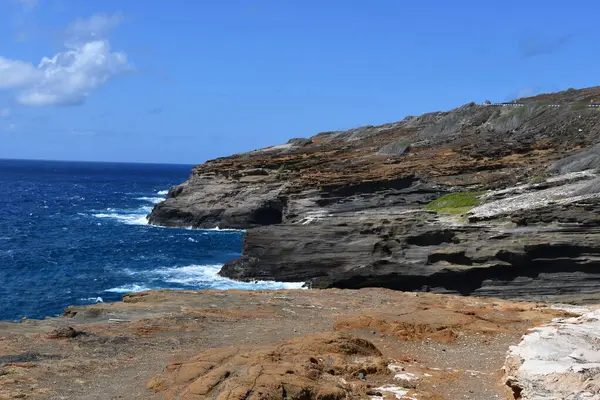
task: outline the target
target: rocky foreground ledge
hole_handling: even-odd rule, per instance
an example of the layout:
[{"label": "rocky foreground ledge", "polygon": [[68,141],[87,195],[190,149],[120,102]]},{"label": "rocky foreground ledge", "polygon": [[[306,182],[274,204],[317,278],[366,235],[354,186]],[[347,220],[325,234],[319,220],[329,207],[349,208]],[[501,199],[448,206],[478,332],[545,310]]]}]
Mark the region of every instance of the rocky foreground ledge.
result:
[{"label": "rocky foreground ledge", "polygon": [[355,288],[372,287],[553,302],[597,303],[600,299],[600,146],[600,112],[586,105],[600,103],[600,87],[520,99],[519,104],[502,106],[469,104],[447,112],[430,113],[389,124],[318,134],[306,139],[292,139],[286,144],[214,160],[195,167],[187,181],[171,189],[167,199],[154,207],[149,219],[152,224],[181,227],[246,229],[242,257],[224,265],[221,275],[240,280],[259,279],[306,283],[312,288]]},{"label": "rocky foreground ledge", "polygon": [[[405,293],[382,289],[342,290],[247,291],[158,291],[126,295],[122,303],[69,307],[62,317],[0,324],[0,398],[65,399],[459,399],[536,399],[540,398],[591,399],[599,397],[597,347],[597,322],[591,309],[563,309],[542,304],[420,293]],[[537,329],[522,340],[532,326]]]}]

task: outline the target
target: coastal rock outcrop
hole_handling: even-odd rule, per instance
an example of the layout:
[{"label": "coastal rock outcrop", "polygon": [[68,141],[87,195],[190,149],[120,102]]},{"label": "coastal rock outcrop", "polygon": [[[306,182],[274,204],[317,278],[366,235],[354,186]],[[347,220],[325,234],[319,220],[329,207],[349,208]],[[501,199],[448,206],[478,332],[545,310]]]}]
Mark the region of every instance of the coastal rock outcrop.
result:
[{"label": "coastal rock outcrop", "polygon": [[[525,211],[519,221],[520,227],[495,221],[471,226],[443,224],[433,213],[418,211],[395,215],[389,210],[381,216],[359,221],[350,216],[345,221],[340,215],[336,219],[337,225],[319,222],[308,225],[280,225],[247,231],[244,241],[245,256],[224,265],[221,274],[235,279],[252,280],[306,281],[313,287],[359,288],[372,286],[411,291],[427,291],[468,295],[472,294],[504,298],[595,302],[599,299],[600,273],[600,248],[597,241],[599,200],[587,201],[588,211],[582,206],[572,209],[571,214],[563,213],[560,207],[539,210],[543,223],[537,225]],[[561,219],[566,226],[554,226]]]},{"label": "coastal rock outcrop", "polygon": [[557,319],[550,323],[533,329],[533,332],[525,336],[519,344],[511,347],[504,368],[506,384],[513,390],[514,397],[525,400],[546,399],[582,400],[600,398],[600,347],[597,342],[600,331],[600,311],[582,308],[572,309],[575,313],[583,315]]},{"label": "coastal rock outcrop", "polygon": [[381,353],[371,342],[342,333],[331,332],[300,337],[273,345],[242,348],[209,349],[186,362],[169,364],[162,375],[151,380],[147,386],[158,392],[165,392],[167,398],[188,399],[302,399],[358,399],[365,398],[370,390],[363,378],[367,376],[391,374]]},{"label": "coastal rock outcrop", "polygon": [[[596,301],[600,296],[599,202],[600,188],[597,178],[597,144],[600,140],[600,112],[581,103],[600,96],[600,87],[518,100],[517,104],[489,105],[468,104],[453,110],[408,117],[396,123],[321,133],[307,139],[291,140],[286,144],[212,160],[195,167],[188,181],[171,189],[167,200],[156,205],[149,218],[153,224],[199,228],[233,228],[246,230],[242,257],[226,264],[221,271],[222,276],[245,280],[261,279],[302,282],[312,287],[358,288],[372,286],[415,291],[427,291],[537,300]],[[476,203],[450,210],[437,210],[427,206],[433,200],[450,193],[471,193]]]},{"label": "coastal rock outcrop", "polygon": [[[291,398],[368,399],[386,400],[398,398],[434,400],[445,399],[483,399],[506,398],[510,393],[501,372],[509,346],[518,344],[529,328],[550,323],[552,319],[576,316],[570,312],[540,304],[481,298],[405,292],[369,288],[358,290],[296,290],[274,291],[201,290],[197,291],[165,290],[128,294],[121,302],[69,307],[62,317],[0,323],[0,398],[67,399],[132,399],[155,400],[168,398],[217,399]],[[523,377],[513,374],[524,385]]]}]

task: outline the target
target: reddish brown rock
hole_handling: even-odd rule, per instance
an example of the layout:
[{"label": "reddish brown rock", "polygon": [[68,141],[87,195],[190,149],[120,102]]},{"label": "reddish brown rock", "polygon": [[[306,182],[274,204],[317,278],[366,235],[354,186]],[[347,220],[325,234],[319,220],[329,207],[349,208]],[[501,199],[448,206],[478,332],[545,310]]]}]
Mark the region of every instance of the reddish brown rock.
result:
[{"label": "reddish brown rock", "polygon": [[159,392],[165,392],[167,398],[188,399],[246,399],[250,400],[267,399],[327,399],[331,400],[364,398],[367,387],[363,377],[371,377],[370,382],[375,383],[374,376],[390,376],[390,371],[380,351],[370,342],[350,335],[339,333],[323,333],[314,335],[304,336],[267,346],[222,348],[208,350],[185,362],[169,364],[162,375],[151,380],[148,384],[149,388]]},{"label": "reddish brown rock", "polygon": [[[0,398],[19,396],[35,399],[124,399],[157,400],[186,394],[190,398],[216,398],[226,392],[242,399],[249,389],[279,395],[285,386],[288,396],[306,391],[314,398],[342,396],[364,399],[368,390],[393,399],[395,395],[380,388],[392,386],[401,388],[407,397],[422,399],[490,399],[507,394],[501,371],[509,346],[517,344],[529,328],[569,314],[539,304],[443,295],[406,293],[381,289],[333,290],[253,291],[158,291],[127,295],[123,302],[71,307],[63,317],[17,323],[0,323]],[[68,340],[49,339],[48,334],[59,326],[68,326],[87,333]]]}]

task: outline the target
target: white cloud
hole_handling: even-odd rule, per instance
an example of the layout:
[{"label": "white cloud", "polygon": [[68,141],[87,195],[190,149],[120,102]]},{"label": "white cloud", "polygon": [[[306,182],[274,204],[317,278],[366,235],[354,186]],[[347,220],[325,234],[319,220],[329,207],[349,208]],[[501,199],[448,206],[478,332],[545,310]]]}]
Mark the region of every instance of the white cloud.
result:
[{"label": "white cloud", "polygon": [[121,52],[111,52],[109,42],[104,40],[89,42],[49,58],[43,58],[37,68],[37,74],[31,82],[17,95],[17,101],[22,104],[31,106],[50,105],[69,105],[80,104],[90,95],[91,91],[106,82],[111,78],[130,68],[126,54]]},{"label": "white cloud", "polygon": [[8,59],[0,56],[0,89],[23,86],[28,84],[34,80],[38,72],[32,64],[22,61]]},{"label": "white cloud", "polygon": [[29,106],[58,106],[82,104],[92,91],[117,75],[132,68],[124,52],[112,52],[109,41],[105,37],[122,19],[119,13],[112,16],[99,14],[87,19],[78,19],[67,30],[68,39],[65,43],[66,50],[51,57],[44,57],[37,66],[27,62],[0,57],[0,89],[11,89],[16,91],[16,98],[19,103]]},{"label": "white cloud", "polygon": [[1,108],[0,111],[0,118],[8,118],[11,114],[11,109],[9,108]]},{"label": "white cloud", "polygon": [[100,13],[84,19],[80,18],[75,20],[66,30],[67,42],[81,42],[89,40],[94,40],[107,37],[110,32],[123,22],[123,17],[121,13],[115,13],[111,15]]}]

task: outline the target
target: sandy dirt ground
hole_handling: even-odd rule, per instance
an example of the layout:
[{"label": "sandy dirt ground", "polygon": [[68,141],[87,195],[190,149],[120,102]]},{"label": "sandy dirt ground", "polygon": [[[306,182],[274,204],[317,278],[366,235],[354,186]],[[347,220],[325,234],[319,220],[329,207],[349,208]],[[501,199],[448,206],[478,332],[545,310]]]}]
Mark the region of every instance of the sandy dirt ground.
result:
[{"label": "sandy dirt ground", "polygon": [[215,291],[156,291],[127,295],[123,302],[68,308],[62,317],[0,324],[0,399],[26,398],[39,399],[269,399],[273,398],[322,399],[362,398],[375,399],[509,399],[514,397],[502,381],[502,368],[509,345],[517,344],[528,329],[567,314],[540,303],[523,303],[481,298],[396,292],[382,289],[355,290]]}]

